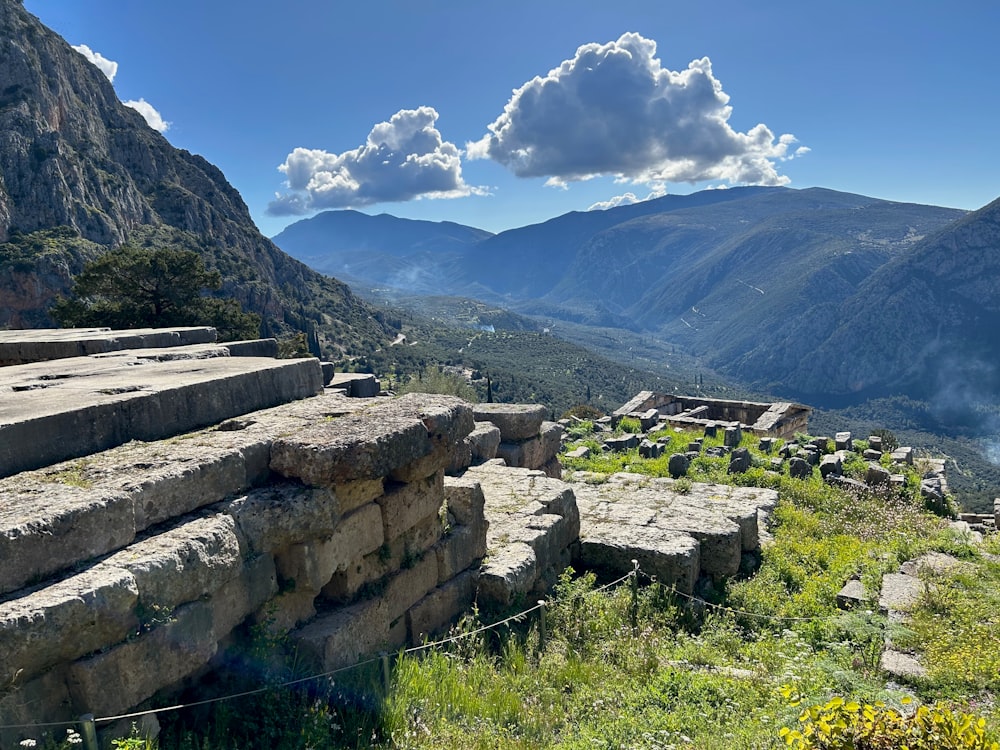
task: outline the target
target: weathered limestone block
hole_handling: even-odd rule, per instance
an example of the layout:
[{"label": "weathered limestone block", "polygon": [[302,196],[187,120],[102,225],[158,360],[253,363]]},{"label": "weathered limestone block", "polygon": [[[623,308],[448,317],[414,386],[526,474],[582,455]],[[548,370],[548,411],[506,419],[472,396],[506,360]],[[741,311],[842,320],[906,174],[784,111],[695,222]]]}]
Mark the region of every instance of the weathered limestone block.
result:
[{"label": "weathered limestone block", "polygon": [[646,440],[642,440],[639,446],[639,452],[641,457],[649,459],[653,459],[658,458],[663,454],[664,448],[662,444]]},{"label": "weathered limestone block", "polygon": [[807,478],[812,475],[812,465],[806,460],[798,456],[794,456],[790,458],[788,463],[789,475],[794,478]]},{"label": "weathered limestone block", "polygon": [[640,422],[641,428],[645,433],[651,430],[659,423],[660,415],[657,409],[651,408],[637,415]]},{"label": "weathered limestone block", "polygon": [[377,407],[373,407],[363,414],[352,414],[306,428],[294,435],[277,439],[272,443],[271,468],[286,477],[298,479],[308,485],[331,487],[362,479],[375,480],[387,477],[392,471],[423,457],[432,451],[425,426],[413,416],[391,416],[377,413]]},{"label": "weathered limestone block", "polygon": [[474,561],[482,559],[487,553],[486,524],[481,524],[478,529],[470,526],[459,526],[452,529],[448,534],[443,537],[435,548],[438,565],[438,582],[443,584],[471,566]]},{"label": "weathered limestone block", "polygon": [[548,413],[548,408],[540,404],[511,404],[482,403],[474,405],[473,410],[475,421],[480,422],[491,422],[499,428],[504,441],[520,441],[535,437],[538,433]]},{"label": "weathered limestone block", "polygon": [[455,444],[452,448],[447,465],[445,470],[448,475],[456,475],[460,473],[471,465],[473,461],[473,450],[471,442],[467,437],[465,439]]},{"label": "weathered limestone block", "polygon": [[478,578],[478,572],[470,570],[460,574],[432,591],[407,611],[406,618],[410,642],[416,644],[442,631],[455,620],[464,613],[470,611],[476,594]]},{"label": "weathered limestone block", "polygon": [[617,452],[623,452],[638,447],[639,443],[639,436],[629,433],[616,437],[610,437],[605,440],[604,445],[610,450]]},{"label": "weathered limestone block", "polygon": [[344,568],[337,571],[323,588],[321,593],[328,599],[338,601],[350,601],[367,585],[383,581],[390,575],[422,558],[441,539],[442,525],[437,510],[408,531],[393,540],[387,540],[377,550],[351,562]]},{"label": "weathered limestone block", "polygon": [[587,446],[582,445],[566,453],[567,458],[576,458],[585,459],[590,457],[591,453],[591,449]]},{"label": "weathered limestone block", "polygon": [[742,431],[739,425],[724,428],[724,445],[727,447],[733,448],[738,447],[742,439]]},{"label": "weathered limestone block", "polygon": [[399,645],[391,642],[386,602],[378,599],[369,599],[350,606],[341,608],[319,617],[290,635],[300,654],[317,668],[325,671],[353,665],[364,655],[375,653],[383,648]]},{"label": "weathered limestone block", "polygon": [[316,615],[316,592],[292,590],[280,593],[268,601],[266,605],[255,614],[254,621],[264,626],[270,634],[282,635],[295,628],[306,623]]},{"label": "weathered limestone block", "polygon": [[866,472],[865,481],[869,486],[888,485],[890,480],[891,475],[889,471],[877,463],[870,463]]},{"label": "weathered limestone block", "polygon": [[751,465],[751,457],[748,449],[744,448],[735,448],[732,452],[730,458],[730,463],[728,469],[728,473],[744,473],[750,469]]},{"label": "weathered limestone block", "polygon": [[384,494],[384,478],[367,480],[358,480],[334,486],[333,490],[337,498],[341,513],[346,514],[362,506],[375,500]]},{"label": "weathered limestone block", "polygon": [[555,479],[562,479],[562,466],[557,456],[553,456],[549,461],[538,469],[547,477]]},{"label": "weathered limestone block", "polygon": [[874,450],[881,452],[884,448],[883,442],[883,438],[881,436],[871,435],[868,438],[868,443],[869,449]]},{"label": "weathered limestone block", "polygon": [[914,461],[914,453],[912,447],[900,447],[892,452],[891,457],[893,461],[912,466]]},{"label": "weathered limestone block", "polygon": [[843,432],[837,432],[835,435],[835,442],[836,450],[853,451],[853,445],[852,434],[848,430]]},{"label": "weathered limestone block", "polygon": [[860,608],[867,603],[867,595],[863,584],[860,580],[852,579],[846,582],[836,597],[836,601],[838,608],[846,610]]},{"label": "weathered limestone block", "polygon": [[279,483],[259,488],[226,504],[223,511],[234,517],[238,531],[247,548],[252,551],[273,552],[306,540],[329,536],[335,531],[340,513],[339,503],[334,493],[328,489],[308,487],[291,483]]},{"label": "weathered limestone block", "polygon": [[415,604],[438,585],[438,560],[435,554],[427,554],[415,562],[411,567],[401,570],[390,577],[384,591],[379,598],[385,602],[387,615],[391,624],[404,615],[407,610]]},{"label": "weathered limestone block", "polygon": [[90,652],[124,640],[139,627],[136,612],[138,590],[134,577],[126,570],[106,565],[98,565],[83,572],[28,594],[0,603],[0,651],[5,679],[9,679],[21,669],[26,680],[51,666],[77,658]]},{"label": "weathered limestone block", "polygon": [[70,667],[68,681],[70,692],[77,708],[100,716],[120,713],[147,699],[163,687],[173,684],[204,666],[217,652],[217,639],[213,631],[211,606],[204,602],[193,602],[174,611],[171,621],[109,650],[76,662]]},{"label": "weathered limestone block", "polygon": [[920,579],[914,576],[901,573],[891,573],[883,575],[881,588],[878,603],[879,609],[883,614],[895,611],[899,612],[908,610],[918,601],[924,590],[924,585]]},{"label": "weathered limestone block", "polygon": [[539,432],[532,438],[520,441],[504,441],[500,443],[497,452],[497,457],[502,458],[508,466],[532,469],[540,469],[558,453],[561,445],[562,429],[557,423],[549,422],[543,422]]},{"label": "weathered limestone block", "polygon": [[633,569],[632,559],[637,560],[642,571],[668,586],[676,586],[682,593],[692,593],[700,568],[700,547],[698,541],[691,536],[682,532],[671,532],[652,527],[610,524],[592,524],[585,518],[580,547],[580,559],[584,565],[625,574]]},{"label": "weathered limestone block", "polygon": [[209,595],[228,580],[239,574],[243,564],[243,560],[233,518],[225,514],[188,520],[167,531],[131,545],[110,557],[106,562],[110,566],[127,570],[133,575],[138,589],[140,607],[149,610],[155,608],[169,612],[181,604]]},{"label": "weathered limestone block", "polygon": [[380,384],[375,375],[366,373],[333,373],[329,380],[325,380],[325,385],[332,388],[345,390],[350,398],[372,398],[379,395]]},{"label": "weathered limestone block", "polygon": [[468,437],[471,446],[474,461],[484,461],[494,459],[497,454],[497,450],[501,441],[501,433],[499,428],[491,422],[477,422],[473,430]]},{"label": "weathered limestone block", "polygon": [[841,457],[836,454],[829,454],[822,457],[819,468],[821,475],[825,478],[830,475],[839,475],[843,473],[843,467]]},{"label": "weathered limestone block", "polygon": [[320,592],[336,572],[346,569],[350,564],[379,549],[384,542],[384,536],[381,510],[376,503],[368,503],[343,517],[330,537],[296,544],[277,553],[275,557],[278,573],[283,581],[293,582],[295,591]]},{"label": "weathered limestone block", "polygon": [[444,497],[448,512],[454,519],[455,523],[476,527],[484,524],[485,497],[480,482],[471,477],[445,477],[443,484]]},{"label": "weathered limestone block", "polygon": [[532,590],[539,575],[535,552],[529,544],[515,543],[502,546],[490,552],[490,556],[481,568],[479,582],[479,601],[482,606],[506,607],[513,603],[516,597]]},{"label": "weathered limestone block", "polygon": [[427,478],[399,485],[387,484],[385,494],[376,500],[382,512],[385,540],[392,540],[412,528],[420,521],[437,512],[444,501],[444,491],[443,472],[439,472]]},{"label": "weathered limestone block", "polygon": [[256,612],[278,592],[277,576],[273,559],[268,555],[259,555],[246,560],[238,576],[228,581],[216,590],[209,601],[212,609],[213,631],[220,640],[250,615]]},{"label": "weathered limestone block", "polygon": [[83,560],[88,560],[127,545],[135,536],[133,503],[120,493],[99,492],[55,483],[23,486],[19,489],[11,483],[14,478],[0,482],[0,493],[3,497],[0,510],[0,594],[15,591],[29,582],[43,578]]}]

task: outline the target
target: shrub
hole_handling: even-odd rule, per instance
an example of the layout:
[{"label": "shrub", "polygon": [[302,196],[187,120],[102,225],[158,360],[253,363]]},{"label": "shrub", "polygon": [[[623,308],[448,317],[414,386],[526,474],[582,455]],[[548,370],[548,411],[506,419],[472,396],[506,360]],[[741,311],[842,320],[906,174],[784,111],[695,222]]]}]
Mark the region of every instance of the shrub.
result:
[{"label": "shrub", "polygon": [[[987,735],[986,720],[970,714],[955,713],[943,706],[921,706],[908,716],[880,702],[864,704],[835,697],[823,705],[815,705],[805,709],[799,717],[801,730],[784,728],[779,732],[787,745],[798,750],[1000,750],[1000,745]],[[790,688],[784,687],[781,692],[787,697],[792,697]]]}]

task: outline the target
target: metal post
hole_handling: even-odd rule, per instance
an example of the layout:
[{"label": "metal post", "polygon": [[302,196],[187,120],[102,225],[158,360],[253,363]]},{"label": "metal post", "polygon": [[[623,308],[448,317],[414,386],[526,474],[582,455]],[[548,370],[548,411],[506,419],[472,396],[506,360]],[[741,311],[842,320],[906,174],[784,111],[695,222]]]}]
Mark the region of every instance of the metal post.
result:
[{"label": "metal post", "polygon": [[639,584],[638,579],[639,565],[638,560],[634,559],[631,562],[633,563],[632,583],[631,612],[630,611],[632,629],[635,634],[638,630],[638,594]]},{"label": "metal post", "polygon": [[81,726],[81,735],[83,740],[84,750],[99,750],[96,728],[95,719],[93,714],[88,713],[80,716],[79,719]]},{"label": "metal post", "polygon": [[387,653],[381,653],[381,660],[384,691],[385,695],[388,696],[390,692],[391,682],[391,675],[390,670],[389,657]]},{"label": "metal post", "polygon": [[546,639],[546,617],[545,613],[546,607],[546,603],[543,599],[538,601],[539,609],[539,653],[544,650]]}]

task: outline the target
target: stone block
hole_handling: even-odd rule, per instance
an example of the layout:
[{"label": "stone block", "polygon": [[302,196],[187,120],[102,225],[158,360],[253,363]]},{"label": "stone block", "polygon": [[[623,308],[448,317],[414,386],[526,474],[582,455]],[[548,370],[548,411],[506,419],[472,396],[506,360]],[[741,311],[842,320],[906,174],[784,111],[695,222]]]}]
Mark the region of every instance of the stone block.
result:
[{"label": "stone block", "polygon": [[376,503],[368,503],[343,517],[330,537],[294,545],[275,554],[277,569],[281,580],[294,584],[295,590],[317,593],[329,583],[333,575],[380,548],[384,542],[384,532],[381,510]]},{"label": "stone block", "polygon": [[501,441],[501,433],[499,428],[491,422],[476,422],[475,426],[469,437],[474,461],[483,461],[490,460],[496,457],[498,448]]},{"label": "stone block", "polygon": [[491,550],[489,558],[483,565],[480,573],[478,595],[480,605],[486,607],[506,607],[513,603],[516,597],[527,593],[532,589],[538,575],[537,559],[531,546],[523,543],[508,544],[496,550]]},{"label": "stone block", "polygon": [[387,484],[385,494],[376,501],[381,509],[383,518],[384,536],[385,540],[393,540],[430,515],[437,513],[444,501],[444,492],[443,471],[430,477],[405,484]]},{"label": "stone block", "polygon": [[375,500],[384,493],[384,478],[365,480],[357,480],[334,486],[333,490],[338,502],[338,506],[341,513],[345,514]]},{"label": "stone block", "polygon": [[514,442],[528,439],[537,436],[548,413],[547,407],[540,404],[511,404],[481,403],[473,406],[473,413],[476,422],[491,422],[500,429],[502,440]]},{"label": "stone block", "polygon": [[273,552],[307,540],[331,536],[335,531],[340,513],[340,508],[335,494],[329,489],[303,486],[295,483],[277,483],[256,489],[247,494],[224,505],[223,510],[235,519],[238,531],[247,549],[258,552]]},{"label": "stone block", "polygon": [[642,571],[668,586],[675,586],[683,593],[692,593],[700,570],[700,545],[693,537],[682,532],[665,532],[658,528],[608,524],[594,525],[586,524],[580,546],[580,561],[585,567],[601,569],[623,575],[633,570],[632,559],[637,560]]},{"label": "stone block", "polygon": [[788,466],[789,472],[789,476],[795,478],[807,478],[811,476],[813,469],[811,464],[806,459],[796,456],[789,459]]},{"label": "stone block", "polygon": [[[47,671],[33,679],[18,678],[13,689],[0,696],[0,712],[4,725],[16,725],[9,729],[0,728],[0,748],[20,748],[19,742],[26,737],[34,738],[40,747],[48,747],[47,741],[51,740],[51,746],[55,746],[66,737],[65,728],[61,726],[28,730],[18,725],[30,725],[59,718],[75,716],[79,714],[73,705],[66,683],[66,666],[60,666]],[[4,674],[5,684],[12,676]]]},{"label": "stone block", "polygon": [[264,626],[268,632],[274,635],[282,635],[312,619],[316,614],[315,604],[317,596],[317,592],[307,591],[288,591],[279,594],[266,603],[255,615],[254,620]]},{"label": "stone block", "polygon": [[139,623],[136,613],[138,590],[134,577],[126,570],[105,565],[99,565],[43,588],[0,603],[0,649],[5,667],[5,680],[22,670],[23,679],[31,678],[47,668],[122,641],[135,632]]},{"label": "stone block", "polygon": [[366,655],[375,653],[390,643],[390,623],[385,602],[377,599],[363,601],[318,617],[303,627],[289,634],[300,654],[317,669],[327,671],[353,665]]},{"label": "stone block", "polygon": [[867,604],[867,597],[864,586],[860,580],[848,580],[837,595],[836,600],[838,608],[846,610],[859,608]]},{"label": "stone block", "polygon": [[293,435],[274,439],[271,454],[271,468],[281,475],[300,480],[308,485],[331,487],[362,479],[375,480],[388,476],[391,472],[425,456],[433,450],[424,425],[413,415],[379,414],[376,406],[362,414],[350,414],[306,428]]},{"label": "stone block", "polygon": [[868,443],[869,449],[875,450],[881,452],[884,450],[883,440],[881,436],[871,435],[868,438]]},{"label": "stone block", "polygon": [[403,616],[408,609],[438,585],[438,557],[434,554],[426,554],[410,567],[402,569],[390,577],[383,592],[379,598],[385,602],[387,615],[391,623]]},{"label": "stone block", "polygon": [[862,455],[865,460],[877,462],[881,459],[882,455],[882,451],[869,448],[863,451]]},{"label": "stone block", "polygon": [[39,580],[80,561],[89,560],[126,545],[133,540],[136,533],[133,504],[128,497],[120,493],[96,492],[55,482],[16,487],[7,479],[0,488],[3,499],[0,512],[0,594],[15,591],[30,582]]},{"label": "stone block", "polygon": [[668,466],[668,471],[672,477],[676,478],[687,475],[690,465],[690,461],[685,454],[672,454],[669,459]]},{"label": "stone block", "polygon": [[487,551],[485,523],[478,529],[468,526],[459,526],[452,529],[448,534],[443,537],[435,547],[435,552],[438,563],[438,583],[443,584],[471,566],[474,561],[482,559]]},{"label": "stone block", "polygon": [[914,461],[914,455],[912,447],[900,447],[892,452],[891,457],[893,461],[907,465],[912,466]]},{"label": "stone block", "polygon": [[243,560],[233,518],[224,514],[187,520],[164,532],[133,544],[108,558],[107,564],[113,567],[128,570],[134,578],[139,594],[139,606],[147,610],[157,609],[169,612],[182,604],[207,596],[241,571]]},{"label": "stone block", "polygon": [[751,463],[751,457],[748,449],[744,448],[735,448],[730,455],[730,463],[728,469],[728,473],[744,473],[749,470]]},{"label": "stone block", "polygon": [[829,454],[822,457],[819,468],[821,476],[825,478],[830,475],[838,475],[843,473],[842,461],[839,455],[833,454]]},{"label": "stone block", "polygon": [[853,444],[852,433],[848,431],[838,432],[835,435],[835,444],[836,450],[853,451]]},{"label": "stone block", "polygon": [[71,695],[78,710],[86,710],[100,716],[112,715],[126,711],[150,697],[160,689],[177,682],[206,665],[217,651],[217,639],[213,630],[211,606],[204,602],[193,602],[174,611],[171,621],[111,649],[73,663],[69,668],[68,683]]},{"label": "stone block", "polygon": [[212,610],[212,619],[213,631],[219,640],[226,636],[250,615],[256,612],[278,592],[277,576],[273,559],[268,555],[260,555],[248,559],[237,577],[233,578],[217,589],[209,600]]},{"label": "stone block", "polygon": [[639,446],[639,453],[641,457],[649,459],[655,459],[661,456],[664,450],[664,446],[662,444],[643,439]]},{"label": "stone block", "polygon": [[738,426],[725,427],[724,438],[724,445],[731,448],[738,447],[742,439],[742,429]]},{"label": "stone block", "polygon": [[410,642],[416,644],[442,632],[462,615],[470,611],[476,595],[478,573],[474,571],[467,571],[435,589],[408,610],[406,618]]},{"label": "stone block", "polygon": [[445,477],[443,484],[444,498],[448,511],[454,518],[456,523],[471,526],[478,526],[484,523],[485,498],[481,484],[478,480],[468,477]]},{"label": "stone block", "polygon": [[889,485],[891,474],[887,469],[876,463],[869,463],[865,478],[865,482],[870,486]]},{"label": "stone block", "polygon": [[616,437],[609,437],[604,441],[604,445],[610,450],[617,452],[624,452],[638,447],[640,438],[636,435],[627,433]]},{"label": "stone block", "polygon": [[566,453],[566,457],[576,459],[586,459],[590,457],[591,453],[591,449],[587,446],[581,445]]},{"label": "stone block", "polygon": [[324,376],[324,383],[326,387],[345,390],[350,398],[373,398],[379,395],[380,384],[375,375],[366,373],[332,373],[328,381]]}]

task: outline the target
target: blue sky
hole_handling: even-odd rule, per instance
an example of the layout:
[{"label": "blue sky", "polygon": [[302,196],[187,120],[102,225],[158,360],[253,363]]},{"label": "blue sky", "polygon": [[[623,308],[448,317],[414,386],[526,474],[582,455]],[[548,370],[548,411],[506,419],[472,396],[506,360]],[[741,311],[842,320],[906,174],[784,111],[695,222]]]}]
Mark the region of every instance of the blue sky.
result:
[{"label": "blue sky", "polygon": [[975,209],[1000,196],[998,104],[1000,4],[987,0],[883,2],[603,1],[482,3],[435,0],[365,3],[240,0],[25,0],[25,7],[74,46],[85,45],[112,78],[118,96],[170,124],[164,137],[218,165],[247,203],[258,226],[269,236],[318,209],[345,207],[418,219],[454,221],[497,231],[610,202],[731,184],[785,184],[798,188],[819,186],[890,199]]}]

